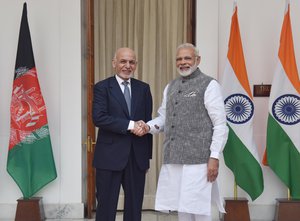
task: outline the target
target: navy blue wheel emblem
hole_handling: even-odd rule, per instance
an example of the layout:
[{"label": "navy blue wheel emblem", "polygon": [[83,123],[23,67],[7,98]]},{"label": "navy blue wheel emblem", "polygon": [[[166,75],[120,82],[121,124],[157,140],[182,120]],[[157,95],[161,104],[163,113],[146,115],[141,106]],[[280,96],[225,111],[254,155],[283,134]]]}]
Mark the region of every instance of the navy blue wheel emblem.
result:
[{"label": "navy blue wheel emblem", "polygon": [[278,121],[283,124],[290,125],[296,124],[300,122],[300,97],[296,95],[292,94],[286,94],[277,98],[274,102],[272,106],[272,111],[273,115],[276,119]]},{"label": "navy blue wheel emblem", "polygon": [[224,102],[225,104],[225,109],[228,121],[235,124],[240,124],[244,123],[248,121],[252,118],[254,111],[254,107],[253,103],[249,97],[242,94],[232,94],[232,95],[226,98]]}]

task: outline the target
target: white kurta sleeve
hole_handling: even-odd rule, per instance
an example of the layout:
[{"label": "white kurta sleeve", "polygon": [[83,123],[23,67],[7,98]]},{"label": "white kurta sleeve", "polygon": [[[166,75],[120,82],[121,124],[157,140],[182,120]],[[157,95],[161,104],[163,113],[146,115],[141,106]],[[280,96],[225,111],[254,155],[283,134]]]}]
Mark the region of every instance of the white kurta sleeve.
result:
[{"label": "white kurta sleeve", "polygon": [[211,153],[210,157],[219,159],[219,156],[221,152],[222,152],[227,141],[228,133],[228,128],[226,124],[226,115],[223,98],[222,95],[221,88],[218,82],[214,80],[212,80],[208,86],[205,92],[204,99],[204,103],[209,115],[213,125],[213,131],[212,142],[210,147]]},{"label": "white kurta sleeve", "polygon": [[147,122],[147,123],[150,127],[150,133],[153,134],[161,132],[165,131],[164,130],[165,121],[166,115],[166,105],[168,85],[167,85],[164,90],[163,95],[163,99],[161,105],[158,110],[158,116],[150,121]]}]

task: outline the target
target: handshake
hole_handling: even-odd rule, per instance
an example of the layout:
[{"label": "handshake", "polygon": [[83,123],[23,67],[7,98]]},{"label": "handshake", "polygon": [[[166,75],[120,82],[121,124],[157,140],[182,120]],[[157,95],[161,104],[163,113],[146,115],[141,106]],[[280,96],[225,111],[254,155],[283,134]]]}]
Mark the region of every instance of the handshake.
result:
[{"label": "handshake", "polygon": [[145,123],[145,122],[141,120],[139,121],[135,121],[134,123],[134,127],[135,128],[131,129],[131,133],[132,133],[138,136],[142,136],[146,134],[150,131],[150,126]]}]

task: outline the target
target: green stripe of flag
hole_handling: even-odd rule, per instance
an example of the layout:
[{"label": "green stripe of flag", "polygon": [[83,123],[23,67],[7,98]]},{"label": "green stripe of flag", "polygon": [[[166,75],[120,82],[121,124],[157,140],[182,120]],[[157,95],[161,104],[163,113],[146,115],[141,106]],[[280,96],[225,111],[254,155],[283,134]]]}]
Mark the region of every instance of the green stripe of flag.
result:
[{"label": "green stripe of flag", "polygon": [[249,194],[252,200],[256,200],[255,199],[262,194],[264,188],[262,171],[259,163],[253,156],[235,133],[232,128],[228,124],[229,130],[228,140],[223,152],[224,156],[225,163],[232,171],[235,177],[236,183]]},{"label": "green stripe of flag", "polygon": [[57,176],[51,145],[50,137],[49,135],[42,138],[38,139],[33,143],[28,144],[24,143],[17,145],[10,150],[8,154],[7,169],[8,173],[10,174],[17,184],[21,190],[23,194],[24,198],[29,198],[37,192],[43,187],[50,182],[56,178]]},{"label": "green stripe of flag", "polygon": [[287,134],[281,127],[275,119],[269,113],[267,129],[267,158],[268,164],[276,174],[289,189],[291,194],[292,198],[296,199],[300,199],[300,153],[294,145],[290,138]]}]

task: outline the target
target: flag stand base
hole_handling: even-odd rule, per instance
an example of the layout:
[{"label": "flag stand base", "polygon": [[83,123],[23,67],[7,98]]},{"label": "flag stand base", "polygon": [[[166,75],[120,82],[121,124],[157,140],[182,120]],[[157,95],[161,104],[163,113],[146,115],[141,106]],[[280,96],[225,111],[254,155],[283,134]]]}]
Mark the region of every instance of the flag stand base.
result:
[{"label": "flag stand base", "polygon": [[225,198],[225,209],[226,213],[224,215],[223,221],[235,221],[237,220],[242,221],[250,221],[250,218],[248,206],[248,200],[245,198]]},{"label": "flag stand base", "polygon": [[276,206],[275,221],[298,221],[300,216],[300,200],[290,200],[286,198],[279,198],[281,199],[276,199],[277,201]]},{"label": "flag stand base", "polygon": [[45,220],[44,213],[44,211],[42,201],[42,197],[34,197],[32,198],[26,199],[22,198],[18,199],[17,207],[16,212],[15,221],[41,221]]}]

